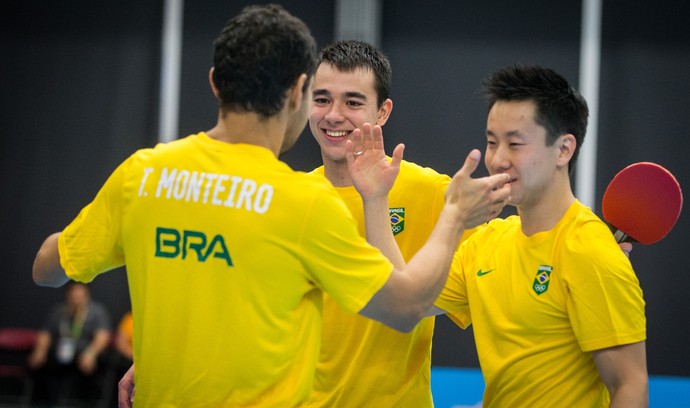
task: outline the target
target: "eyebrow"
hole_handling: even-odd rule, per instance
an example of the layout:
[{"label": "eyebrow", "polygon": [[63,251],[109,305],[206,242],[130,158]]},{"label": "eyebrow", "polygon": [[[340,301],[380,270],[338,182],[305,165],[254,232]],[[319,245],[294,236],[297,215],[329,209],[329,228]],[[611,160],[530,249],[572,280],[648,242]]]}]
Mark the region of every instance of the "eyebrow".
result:
[{"label": "eyebrow", "polygon": [[[344,94],[346,98],[355,98],[364,100],[368,100],[365,94],[359,92],[353,91],[349,91]],[[316,96],[331,96],[331,92],[325,89],[316,89],[314,90],[313,91],[313,95]]]},{"label": "eyebrow", "polygon": [[352,91],[348,91],[350,92],[346,92],[345,95],[348,98],[356,98],[366,100],[367,98],[365,94],[358,92]]},{"label": "eyebrow", "polygon": [[[516,130],[513,130],[506,133],[505,132],[505,136],[510,137],[517,137],[521,136],[521,135],[520,131]],[[489,129],[487,129],[485,133],[486,133],[487,136],[493,136],[498,137],[494,132]]]}]

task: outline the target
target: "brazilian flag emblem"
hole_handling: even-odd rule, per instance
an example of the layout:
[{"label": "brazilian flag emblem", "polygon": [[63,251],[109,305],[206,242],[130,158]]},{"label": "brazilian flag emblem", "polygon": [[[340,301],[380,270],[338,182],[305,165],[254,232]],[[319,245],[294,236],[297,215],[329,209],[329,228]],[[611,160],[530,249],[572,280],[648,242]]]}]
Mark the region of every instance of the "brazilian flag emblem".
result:
[{"label": "brazilian flag emblem", "polygon": [[391,225],[392,231],[394,236],[398,234],[404,230],[405,222],[404,224],[405,218],[405,208],[389,208],[389,214]]},{"label": "brazilian flag emblem", "polygon": [[552,266],[545,265],[541,265],[538,269],[533,285],[533,288],[537,295],[540,295],[548,290],[550,280],[550,276],[553,268]]}]

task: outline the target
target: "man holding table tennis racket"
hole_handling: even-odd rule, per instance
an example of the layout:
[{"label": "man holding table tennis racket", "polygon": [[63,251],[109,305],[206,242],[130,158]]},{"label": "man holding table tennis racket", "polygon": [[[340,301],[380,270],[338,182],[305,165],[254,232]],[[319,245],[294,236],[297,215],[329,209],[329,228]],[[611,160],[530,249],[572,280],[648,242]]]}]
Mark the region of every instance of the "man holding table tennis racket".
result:
[{"label": "man holding table tennis racket", "polygon": [[[446,313],[463,329],[473,323],[478,354],[486,386],[483,403],[487,407],[643,407],[648,406],[648,379],[645,348],[646,330],[645,304],[639,282],[624,252],[630,245],[619,247],[607,225],[573,195],[569,178],[585,135],[588,113],[586,101],[562,76],[547,68],[513,66],[495,72],[484,82],[490,107],[487,122],[485,164],[491,174],[507,173],[510,177],[511,195],[509,203],[517,208],[518,215],[491,221],[462,243],[453,263],[449,277],[432,313]],[[355,138],[351,151],[374,150],[366,130],[361,138]],[[350,158],[352,168],[365,167],[374,154],[362,154]],[[395,248],[377,243],[380,248]]]},{"label": "man holding table tennis racket", "polygon": [[486,384],[484,402],[485,406],[565,406],[592,407],[608,406],[643,407],[648,404],[648,376],[646,366],[646,322],[642,290],[628,258],[623,254],[607,226],[592,211],[577,200],[571,189],[569,175],[574,166],[586,132],[588,109],[584,98],[559,74],[546,68],[513,66],[494,72],[484,83],[490,109],[487,121],[485,162],[490,174],[505,173],[511,176],[511,204],[517,208],[518,215],[492,221],[463,244],[457,254],[446,287],[435,304],[462,328],[473,324],[479,358]]}]

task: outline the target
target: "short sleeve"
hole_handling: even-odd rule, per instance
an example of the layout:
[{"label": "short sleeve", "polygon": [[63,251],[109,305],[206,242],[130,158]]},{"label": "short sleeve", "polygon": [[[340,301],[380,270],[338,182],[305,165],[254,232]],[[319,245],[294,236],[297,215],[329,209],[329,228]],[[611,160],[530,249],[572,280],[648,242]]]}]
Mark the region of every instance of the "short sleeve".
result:
[{"label": "short sleeve", "polygon": [[302,261],[316,284],[332,297],[344,308],[354,313],[359,312],[385,283],[393,269],[392,265],[380,251],[369,244],[359,235],[356,223],[342,200],[334,190],[328,189],[315,199],[302,235]]},{"label": "short sleeve", "polygon": [[461,328],[466,329],[471,323],[466,283],[463,272],[461,256],[461,251],[467,244],[462,244],[459,251],[456,251],[451,266],[447,282],[435,303],[435,306],[445,310],[448,317],[456,323]]},{"label": "short sleeve", "polygon": [[597,246],[576,238],[570,241],[561,261],[561,265],[568,265],[568,271],[564,279],[568,289],[567,306],[571,323],[582,350],[589,351],[642,341],[646,338],[645,304],[641,287],[629,261],[608,233],[599,236],[594,232],[590,232],[586,240],[597,240]]},{"label": "short sleeve", "polygon": [[130,162],[129,160],[122,164],[114,171],[100,190],[92,202],[82,209],[78,216],[63,230],[59,238],[58,243],[61,264],[68,277],[74,280],[84,282],[90,282],[99,274],[114,268],[124,265],[124,258],[121,241],[122,186],[124,174]]}]

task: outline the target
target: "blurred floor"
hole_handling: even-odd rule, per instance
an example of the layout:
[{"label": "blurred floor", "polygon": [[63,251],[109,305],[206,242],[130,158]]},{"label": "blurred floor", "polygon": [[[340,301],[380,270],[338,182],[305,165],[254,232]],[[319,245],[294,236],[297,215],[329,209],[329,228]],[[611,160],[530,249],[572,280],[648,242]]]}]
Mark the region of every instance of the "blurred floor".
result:
[{"label": "blurred floor", "polygon": [[[480,369],[441,367],[432,367],[431,378],[432,391],[434,398],[435,408],[480,408],[484,384]],[[649,408],[690,408],[690,378],[684,377],[651,376],[649,384]]]}]

